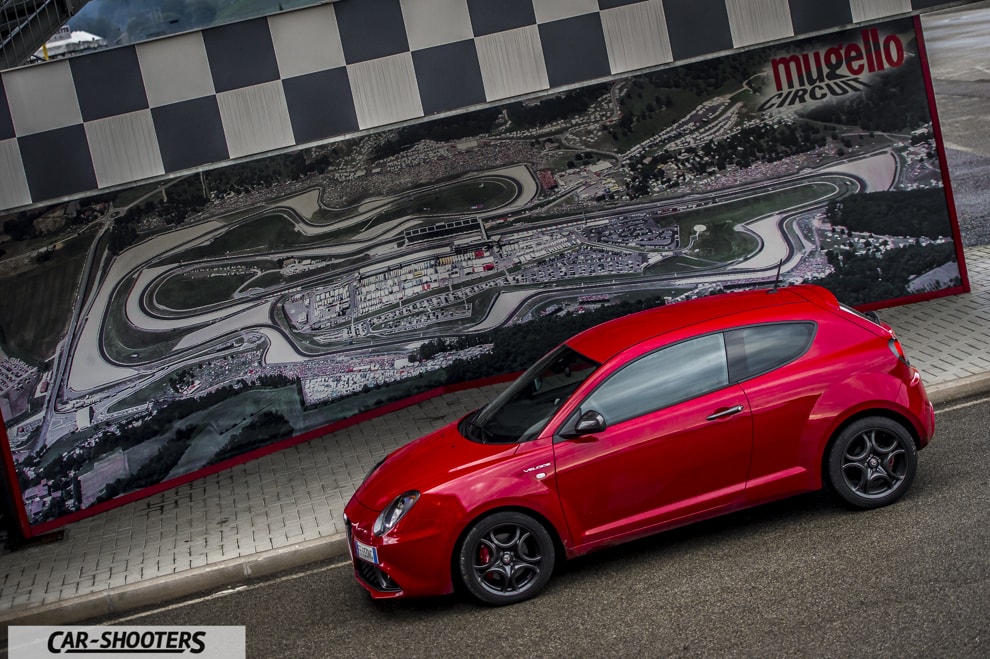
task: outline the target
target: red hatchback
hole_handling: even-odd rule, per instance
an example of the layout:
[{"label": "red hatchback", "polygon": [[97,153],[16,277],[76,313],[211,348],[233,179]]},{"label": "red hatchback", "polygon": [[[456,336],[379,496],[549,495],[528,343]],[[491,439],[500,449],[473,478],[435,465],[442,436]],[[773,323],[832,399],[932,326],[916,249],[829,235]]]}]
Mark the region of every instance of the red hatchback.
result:
[{"label": "red hatchback", "polygon": [[541,359],[487,406],[392,453],[371,472],[346,506],[348,540],[358,581],[376,598],[449,594],[458,582],[485,604],[509,604],[533,597],[547,582],[558,559],[828,485],[846,503],[862,509],[892,504],[906,492],[915,476],[918,452],[934,436],[934,413],[917,370],[911,366],[891,328],[838,303],[831,293],[814,285],[780,289],[727,294],[657,308],[614,320],[578,334]]}]

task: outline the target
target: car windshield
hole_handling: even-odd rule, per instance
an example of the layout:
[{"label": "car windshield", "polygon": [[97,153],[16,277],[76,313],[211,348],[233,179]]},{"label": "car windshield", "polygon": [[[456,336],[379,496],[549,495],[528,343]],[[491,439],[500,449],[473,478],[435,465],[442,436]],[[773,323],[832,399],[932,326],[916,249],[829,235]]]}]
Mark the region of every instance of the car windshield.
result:
[{"label": "car windshield", "polygon": [[558,408],[599,365],[566,346],[561,346],[547,355],[529,369],[487,406],[465,418],[461,424],[460,433],[472,441],[486,443],[508,443],[528,441],[538,436]]}]

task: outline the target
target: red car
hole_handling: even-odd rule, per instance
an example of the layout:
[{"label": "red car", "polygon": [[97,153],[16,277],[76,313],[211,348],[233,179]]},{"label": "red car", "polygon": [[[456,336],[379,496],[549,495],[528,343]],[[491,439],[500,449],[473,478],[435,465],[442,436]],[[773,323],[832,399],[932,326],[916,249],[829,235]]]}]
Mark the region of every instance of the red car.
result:
[{"label": "red car", "polygon": [[347,534],[357,580],[376,598],[437,595],[451,592],[459,581],[480,601],[500,606],[533,597],[548,582],[557,560],[729,512],[828,486],[850,506],[870,509],[897,501],[911,485],[917,469],[917,454],[934,436],[934,412],[917,370],[911,366],[891,328],[838,303],[831,293],[814,285],[715,296],[644,311],[585,330],[541,359],[487,406],[394,452],[374,468],[346,506]]}]

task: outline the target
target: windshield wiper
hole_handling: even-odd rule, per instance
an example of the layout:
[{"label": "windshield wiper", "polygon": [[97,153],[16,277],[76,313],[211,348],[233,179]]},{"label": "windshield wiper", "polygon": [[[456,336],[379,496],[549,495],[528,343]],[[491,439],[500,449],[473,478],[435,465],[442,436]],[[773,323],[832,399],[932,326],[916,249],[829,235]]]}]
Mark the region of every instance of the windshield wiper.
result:
[{"label": "windshield wiper", "polygon": [[477,437],[473,439],[487,444],[495,439],[494,434],[487,430],[480,424],[475,421],[477,414],[477,412],[465,419],[465,421],[467,426],[477,432]]}]

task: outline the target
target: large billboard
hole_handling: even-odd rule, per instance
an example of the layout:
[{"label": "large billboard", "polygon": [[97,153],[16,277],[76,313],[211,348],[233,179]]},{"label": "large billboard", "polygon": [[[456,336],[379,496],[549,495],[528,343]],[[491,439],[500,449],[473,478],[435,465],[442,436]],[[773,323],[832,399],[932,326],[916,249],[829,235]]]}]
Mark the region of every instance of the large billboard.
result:
[{"label": "large billboard", "polygon": [[0,405],[6,430],[4,458],[29,535],[184,481],[432,393],[516,372],[561,340],[582,328],[640,308],[741,288],[814,281],[853,305],[877,307],[965,291],[967,284],[917,24],[908,19],[662,70],[364,135],[343,141],[6,218],[0,263]]}]

